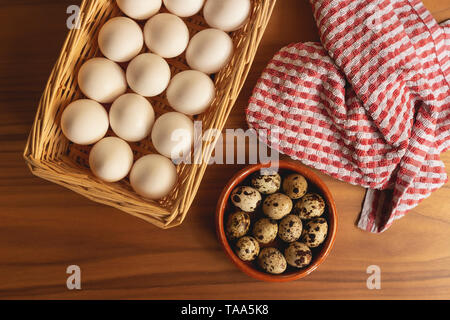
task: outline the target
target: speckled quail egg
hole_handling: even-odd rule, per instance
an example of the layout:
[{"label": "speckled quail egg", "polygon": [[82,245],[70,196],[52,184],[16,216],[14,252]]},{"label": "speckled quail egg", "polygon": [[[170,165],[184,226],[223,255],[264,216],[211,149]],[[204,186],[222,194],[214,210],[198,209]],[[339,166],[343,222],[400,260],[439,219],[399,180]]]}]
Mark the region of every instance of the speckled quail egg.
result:
[{"label": "speckled quail egg", "polygon": [[251,187],[247,186],[240,186],[232,191],[231,198],[232,203],[238,208],[246,212],[254,212],[260,204],[262,200],[261,194],[255,189]]},{"label": "speckled quail egg", "polygon": [[276,221],[271,219],[265,218],[263,218],[257,221],[256,221],[253,227],[253,235],[256,239],[259,242],[263,244],[267,244],[271,242],[276,238],[278,231],[278,225]]},{"label": "speckled quail egg", "polygon": [[245,236],[241,238],[237,241],[236,248],[236,253],[241,260],[246,261],[251,261],[255,260],[258,256],[260,249],[260,247],[258,241],[254,238],[249,236]]},{"label": "speckled quail egg", "polygon": [[293,205],[292,201],[289,197],[284,194],[278,193],[270,195],[264,200],[262,209],[264,214],[270,218],[277,220],[281,219],[290,213]]},{"label": "speckled quail egg", "polygon": [[300,218],[298,216],[290,214],[291,215],[289,215],[282,219],[279,225],[279,231],[278,235],[280,239],[288,243],[294,242],[295,241],[299,239],[302,233],[302,222]]},{"label": "speckled quail egg", "polygon": [[287,263],[285,258],[281,252],[275,248],[269,247],[261,250],[261,252],[258,258],[258,263],[261,268],[265,271],[272,274],[280,274],[285,271],[287,267]]},{"label": "speckled quail egg", "polygon": [[307,222],[303,229],[301,239],[308,247],[313,248],[317,247],[323,243],[327,236],[328,230],[328,224],[325,218],[319,217],[320,218],[315,218]]},{"label": "speckled quail egg", "polygon": [[298,215],[302,219],[309,219],[321,216],[324,212],[325,208],[325,203],[323,199],[319,194],[313,193],[308,193],[301,199],[296,203],[294,209],[294,213]]},{"label": "speckled quail egg", "polygon": [[312,253],[310,249],[306,244],[299,242],[293,242],[285,249],[284,253],[287,263],[292,266],[297,268],[301,268],[305,267],[309,265],[312,259]]},{"label": "speckled quail egg", "polygon": [[229,215],[226,225],[226,234],[230,240],[234,240],[239,238],[243,236],[248,232],[250,225],[250,216],[245,212],[239,211]]},{"label": "speckled quail egg", "polygon": [[261,193],[264,194],[272,194],[276,192],[280,189],[281,183],[281,178],[279,174],[277,173],[264,175],[258,172],[252,176],[251,183],[253,187]]},{"label": "speckled quail egg", "polygon": [[283,192],[287,195],[292,199],[298,199],[304,196],[306,193],[308,185],[307,181],[302,175],[295,173],[296,174],[291,174],[289,175],[284,179],[282,189],[283,187]]}]

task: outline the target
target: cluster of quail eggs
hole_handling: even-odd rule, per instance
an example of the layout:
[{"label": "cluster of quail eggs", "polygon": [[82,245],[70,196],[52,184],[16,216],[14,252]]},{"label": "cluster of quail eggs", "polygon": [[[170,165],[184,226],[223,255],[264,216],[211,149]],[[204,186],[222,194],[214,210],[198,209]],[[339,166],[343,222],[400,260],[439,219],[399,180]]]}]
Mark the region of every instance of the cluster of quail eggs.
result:
[{"label": "cluster of quail eggs", "polygon": [[321,195],[313,192],[308,192],[308,182],[303,176],[297,173],[289,173],[282,179],[279,173],[271,172],[264,174],[257,172],[250,177],[248,185],[240,185],[232,191],[230,200],[234,208],[227,218],[225,229],[228,240],[234,244],[235,252],[240,259],[247,262],[255,261],[260,268],[269,274],[282,274],[289,266],[299,269],[308,266],[311,262],[314,249],[319,247],[325,241],[328,231],[328,223],[324,217],[325,207],[325,202]]}]

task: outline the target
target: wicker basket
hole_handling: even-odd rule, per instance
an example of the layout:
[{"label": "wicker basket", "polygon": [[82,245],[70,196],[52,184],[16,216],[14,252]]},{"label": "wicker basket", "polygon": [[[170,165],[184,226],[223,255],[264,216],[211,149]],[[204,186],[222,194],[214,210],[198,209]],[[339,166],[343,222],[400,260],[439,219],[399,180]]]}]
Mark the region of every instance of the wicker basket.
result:
[{"label": "wicker basket", "polygon": [[[68,188],[94,201],[114,207],[162,228],[177,226],[182,223],[197,192],[215,144],[212,136],[204,138],[202,151],[193,156],[197,159],[205,159],[199,164],[181,164],[177,167],[179,179],[175,188],[167,197],[158,201],[152,201],[141,197],[133,191],[127,179],[114,183],[105,183],[90,173],[88,162],[89,147],[76,145],[69,142],[62,133],[60,125],[61,114],[68,104],[82,96],[77,84],[78,70],[85,61],[95,56],[102,56],[98,49],[97,36],[100,28],[109,18],[122,15],[114,0],[84,0],[81,7],[81,28],[70,31],[58,60],[55,65],[40,102],[35,120],[23,155],[33,174]],[[276,0],[253,0],[253,9],[250,20],[244,28],[232,34],[236,49],[231,62],[215,78],[217,95],[210,109],[205,113],[194,118],[203,122],[203,132],[212,128],[222,130],[246,78],[274,6]],[[136,160],[144,155],[155,152],[149,138],[138,143],[131,144]],[[207,27],[202,15],[200,14],[185,20],[192,35]],[[158,115],[171,110],[166,101],[165,95],[149,99]],[[189,69],[183,56],[168,61],[173,74]]]}]

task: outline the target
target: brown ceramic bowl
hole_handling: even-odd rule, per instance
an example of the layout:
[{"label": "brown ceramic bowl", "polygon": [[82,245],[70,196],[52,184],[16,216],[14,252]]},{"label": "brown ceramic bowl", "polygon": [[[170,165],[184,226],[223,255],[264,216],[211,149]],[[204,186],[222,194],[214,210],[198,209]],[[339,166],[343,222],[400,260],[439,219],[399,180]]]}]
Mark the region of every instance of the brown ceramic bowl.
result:
[{"label": "brown ceramic bowl", "polygon": [[[332,248],[334,243],[337,229],[337,215],[335,203],[329,190],[319,177],[311,170],[297,162],[280,160],[278,163],[279,173],[282,177],[289,173],[298,173],[304,176],[308,182],[308,192],[315,192],[322,195],[326,203],[326,207],[324,215],[328,222],[328,234],[324,243],[320,246],[311,250],[313,255],[311,263],[306,268],[298,269],[289,266],[285,272],[279,275],[275,275],[264,272],[257,266],[256,261],[250,262],[244,262],[233,251],[233,244],[227,239],[224,228],[225,220],[228,214],[233,210],[233,206],[229,200],[232,190],[241,185],[250,185],[249,179],[252,174],[263,168],[269,168],[271,164],[259,164],[249,166],[238,172],[228,183],[224,189],[219,199],[216,211],[216,231],[220,242],[227,255],[238,268],[248,275],[259,280],[271,282],[284,282],[296,280],[304,277],[312,272],[325,260]],[[262,245],[262,247],[271,246],[281,249],[283,245],[281,240],[277,239],[272,243],[268,245]],[[261,215],[261,213],[253,213],[249,215]]]}]

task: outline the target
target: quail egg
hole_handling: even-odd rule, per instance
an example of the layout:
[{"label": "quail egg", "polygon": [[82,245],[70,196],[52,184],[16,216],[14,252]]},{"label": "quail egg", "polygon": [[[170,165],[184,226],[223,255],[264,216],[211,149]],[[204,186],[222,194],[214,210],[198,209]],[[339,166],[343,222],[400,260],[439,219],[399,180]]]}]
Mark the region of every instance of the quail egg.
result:
[{"label": "quail egg", "polygon": [[299,242],[292,242],[285,250],[285,257],[288,264],[292,266],[297,268],[301,268],[305,267],[311,263],[312,257],[312,253],[310,249],[306,244]]},{"label": "quail egg", "polygon": [[251,183],[253,187],[261,193],[264,194],[272,194],[276,192],[280,189],[281,183],[281,178],[279,174],[278,173],[263,175],[257,172],[252,176]]},{"label": "quail egg", "polygon": [[276,238],[278,231],[278,226],[277,222],[271,219],[265,218],[259,219],[261,220],[256,221],[253,227],[253,235],[257,240],[259,242],[263,244],[267,244],[271,242]]},{"label": "quail egg", "polygon": [[324,212],[325,208],[325,203],[323,198],[319,194],[313,193],[308,193],[301,199],[297,202],[294,208],[294,213],[298,215],[302,219],[309,219],[321,216]]},{"label": "quail egg", "polygon": [[265,271],[272,274],[280,274],[285,271],[287,267],[287,263],[285,258],[281,252],[275,248],[269,247],[261,250],[261,252],[258,258],[258,263],[261,268]]},{"label": "quail egg", "polygon": [[254,212],[261,202],[262,198],[260,193],[255,189],[251,187],[247,186],[240,186],[232,191],[231,198],[232,203],[238,208],[246,212]]},{"label": "quail egg", "polygon": [[284,194],[278,193],[270,195],[264,200],[262,209],[264,214],[270,218],[277,220],[281,219],[290,213],[293,205],[292,201],[289,197]]},{"label": "quail egg", "polygon": [[279,231],[278,235],[280,239],[288,243],[294,242],[295,241],[299,239],[302,233],[302,223],[301,219],[297,216],[291,214],[282,219],[279,226]]},{"label": "quail egg", "polygon": [[327,236],[328,230],[328,225],[326,219],[319,217],[320,218],[315,218],[307,222],[303,230],[302,234],[301,239],[308,247],[313,248],[317,247],[323,243]]},{"label": "quail egg", "polygon": [[284,179],[282,188],[283,188],[284,193],[290,197],[292,199],[298,199],[304,196],[306,193],[308,185],[307,181],[302,175],[295,173],[296,174],[291,174]]},{"label": "quail egg", "polygon": [[246,261],[252,261],[256,259],[259,253],[260,249],[260,247],[258,241],[254,238],[249,236],[245,236],[241,238],[237,241],[236,248],[236,253],[241,260]]},{"label": "quail egg", "polygon": [[250,218],[248,214],[244,212],[240,211],[233,213],[228,217],[228,219],[226,225],[226,233],[228,237],[230,240],[234,240],[239,238],[243,236],[248,232],[250,225]]}]

